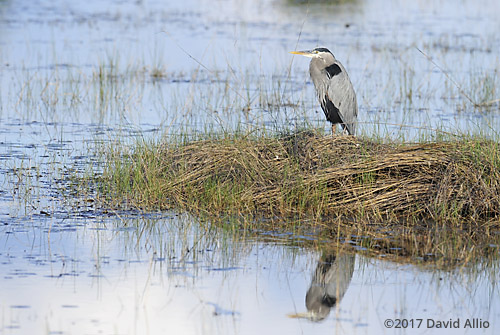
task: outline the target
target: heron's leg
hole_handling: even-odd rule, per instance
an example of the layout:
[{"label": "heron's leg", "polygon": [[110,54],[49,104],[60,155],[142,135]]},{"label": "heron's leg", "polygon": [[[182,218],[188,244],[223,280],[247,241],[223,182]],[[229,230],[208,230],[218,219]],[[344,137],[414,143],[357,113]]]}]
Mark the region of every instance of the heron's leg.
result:
[{"label": "heron's leg", "polygon": [[342,135],[350,135],[348,127],[345,125],[347,124],[341,123]]},{"label": "heron's leg", "polygon": [[334,137],[336,132],[336,124],[332,123],[331,125],[332,133],[332,137]]}]

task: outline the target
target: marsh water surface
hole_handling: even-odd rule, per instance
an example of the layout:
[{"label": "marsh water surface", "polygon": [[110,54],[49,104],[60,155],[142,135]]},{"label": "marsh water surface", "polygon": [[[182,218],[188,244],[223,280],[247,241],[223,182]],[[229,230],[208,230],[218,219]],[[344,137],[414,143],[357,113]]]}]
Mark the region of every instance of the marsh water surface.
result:
[{"label": "marsh water surface", "polygon": [[[467,132],[498,138],[500,85],[498,81],[500,40],[499,1],[345,1],[305,5],[300,1],[273,0],[251,1],[26,1],[0,0],[0,334],[218,334],[425,333],[430,334],[493,333],[500,323],[497,261],[477,260],[466,266],[441,271],[429,265],[408,265],[366,256],[362,247],[345,238],[334,242],[310,243],[319,237],[310,232],[296,234],[283,230],[248,232],[230,225],[215,225],[184,213],[119,211],[97,207],[90,194],[65,193],[76,174],[99,173],[99,146],[167,136],[254,127],[277,131],[306,123],[328,129],[308,76],[308,60],[294,57],[287,51],[328,46],[348,70],[358,95],[361,134],[407,140],[438,137],[441,132]],[[398,329],[386,321],[397,319],[414,320]],[[344,251],[343,244],[355,246]]]}]

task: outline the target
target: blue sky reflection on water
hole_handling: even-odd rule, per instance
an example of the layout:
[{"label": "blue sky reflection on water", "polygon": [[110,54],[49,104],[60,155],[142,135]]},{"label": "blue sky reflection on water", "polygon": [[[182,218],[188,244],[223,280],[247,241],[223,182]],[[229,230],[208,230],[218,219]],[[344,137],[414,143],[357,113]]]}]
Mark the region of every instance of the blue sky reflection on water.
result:
[{"label": "blue sky reflection on water", "polygon": [[[358,95],[361,127],[369,136],[374,133],[410,139],[426,129],[483,133],[495,135],[498,124],[498,102],[487,109],[475,109],[459,89],[478,102],[496,101],[500,90],[498,80],[499,23],[497,19],[500,5],[495,1],[462,1],[459,7],[452,1],[357,1],[340,6],[289,6],[285,0],[251,1],[219,1],[191,0],[180,3],[156,1],[123,2],[119,1],[53,2],[41,0],[31,5],[8,1],[2,3],[0,11],[4,18],[0,26],[0,61],[2,65],[2,110],[0,118],[28,118],[40,121],[127,124],[137,127],[155,125],[174,125],[173,131],[183,126],[201,130],[212,124],[234,127],[241,122],[290,124],[306,119],[327,126],[319,109],[307,71],[307,60],[290,56],[287,51],[321,45],[329,47],[348,69]],[[95,80],[100,68],[104,68],[119,79],[120,86],[107,87],[115,98],[99,104],[99,87]],[[148,79],[151,72],[158,68],[167,75],[158,81]],[[449,74],[449,78],[421,54],[418,49],[426,53]],[[31,102],[38,97],[42,98],[43,104]],[[242,112],[248,102],[251,107],[249,112]],[[232,89],[226,93],[228,83]],[[223,93],[229,95],[221,101]]]},{"label": "blue sky reflection on water", "polygon": [[[469,318],[477,318],[495,325],[499,315],[495,274],[486,269],[485,275],[423,271],[411,265],[402,265],[356,256],[351,281],[343,298],[324,320],[316,323],[305,319],[292,319],[288,315],[306,311],[305,297],[320,256],[318,252],[295,246],[288,246],[281,241],[268,243],[240,239],[222,231],[209,233],[193,218],[164,214],[157,218],[125,218],[128,229],[114,228],[117,219],[100,220],[48,220],[40,227],[2,226],[0,242],[2,249],[0,256],[1,278],[0,309],[3,321],[0,329],[6,334],[28,334],[58,332],[76,334],[97,333],[156,334],[174,331],[185,334],[213,333],[238,334],[272,333],[282,331],[294,334],[327,333],[352,334],[393,333],[382,326],[385,319],[406,318],[441,320],[458,319],[463,323]],[[471,334],[493,333],[493,328],[470,330]],[[435,333],[453,334],[457,331],[447,329]],[[150,232],[143,226],[154,227]],[[184,252],[191,246],[191,253]],[[407,331],[414,334],[422,331]]]},{"label": "blue sky reflection on water", "polygon": [[[193,218],[166,212],[157,217],[129,213],[117,216],[66,207],[53,188],[68,175],[67,166],[89,167],[93,145],[188,130],[200,131],[220,126],[284,124],[290,126],[306,119],[328,127],[319,109],[307,71],[307,60],[292,57],[288,51],[321,45],[329,47],[348,69],[359,98],[361,127],[368,136],[379,134],[411,139],[420,133],[418,127],[498,134],[498,103],[490,109],[474,109],[447,77],[416,50],[417,46],[439,63],[470,96],[480,99],[488,86],[494,91],[484,99],[499,99],[499,1],[394,1],[356,1],[340,6],[289,6],[285,0],[251,1],[210,1],[206,0],[166,1],[5,1],[0,2],[0,283],[0,334],[90,333],[137,334],[180,333],[185,334],[326,333],[351,334],[396,333],[457,334],[457,329],[384,329],[384,320],[396,318],[446,320],[477,318],[491,322],[488,329],[460,330],[472,334],[492,334],[500,319],[497,264],[448,272],[431,271],[356,255],[353,274],[344,297],[321,323],[287,316],[305,312],[305,297],[322,254],[277,236],[268,242],[210,229]],[[158,68],[165,76],[155,80],[151,74]],[[20,175],[29,176],[27,185],[19,184]],[[204,65],[191,59],[181,47]]]}]

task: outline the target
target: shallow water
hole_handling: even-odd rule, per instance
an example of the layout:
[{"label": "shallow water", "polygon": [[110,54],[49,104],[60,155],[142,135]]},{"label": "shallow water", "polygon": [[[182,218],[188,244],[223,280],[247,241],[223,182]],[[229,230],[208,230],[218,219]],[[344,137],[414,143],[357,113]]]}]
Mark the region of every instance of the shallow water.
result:
[{"label": "shallow water", "polygon": [[[228,129],[247,124],[260,126],[272,124],[282,126],[308,121],[327,128],[308,77],[308,59],[290,55],[288,51],[323,45],[329,47],[347,68],[356,90],[360,107],[360,130],[366,134],[409,139],[438,130],[479,133],[495,135],[499,124],[498,101],[487,108],[475,108],[465,95],[477,103],[494,102],[500,94],[498,57],[500,24],[496,18],[500,8],[498,1],[461,1],[459,6],[452,1],[420,1],[410,4],[405,1],[355,1],[340,5],[292,5],[286,0],[247,1],[220,1],[190,0],[179,3],[156,1],[140,1],[128,3],[120,1],[88,1],[81,4],[40,0],[24,5],[7,0],[0,4],[3,19],[0,28],[0,62],[2,66],[1,117],[64,123],[73,122],[106,124],[161,125],[172,133],[180,129],[201,130],[223,126]],[[421,54],[419,49],[429,56],[441,69]]]},{"label": "shallow water", "polygon": [[[423,319],[423,325],[407,332],[418,333],[425,329],[432,333],[431,322],[457,320],[461,323],[460,332],[466,330],[470,333],[491,333],[499,315],[495,272],[488,270],[484,273],[443,273],[419,270],[413,266],[393,264],[379,260],[339,253],[322,254],[306,248],[292,236],[265,242],[253,239],[242,239],[235,234],[202,224],[194,218],[167,213],[137,217],[124,214],[120,219],[103,217],[86,219],[70,218],[65,219],[43,218],[29,222],[14,220],[2,227],[0,261],[2,269],[1,290],[2,332],[6,334],[69,333],[158,334],[168,332],[191,334],[203,333],[246,334],[283,332],[292,333],[383,333],[385,319]],[[338,298],[335,305],[318,313],[317,320],[293,318],[289,315],[306,312],[305,297],[313,282],[316,288]],[[482,329],[467,329],[464,324],[469,320],[481,320]],[[328,289],[316,273],[332,272]],[[311,293],[310,301],[324,296]],[[456,329],[449,329],[443,333],[456,333]],[[331,267],[324,261],[331,261],[335,257]]]},{"label": "shallow water", "polygon": [[[288,54],[290,50],[326,46],[346,65],[358,95],[362,134],[410,139],[436,135],[433,129],[479,133],[496,137],[499,124],[498,102],[486,108],[474,108],[458,87],[477,102],[498,100],[500,5],[497,1],[396,1],[354,1],[339,5],[298,5],[286,0],[248,1],[84,1],[0,1],[0,287],[0,334],[153,334],[173,332],[185,334],[326,333],[457,333],[457,329],[436,329],[437,321],[453,321],[461,333],[492,333],[500,321],[497,263],[486,265],[479,259],[475,268],[438,271],[335,251],[325,254],[305,243],[315,235],[302,236],[284,232],[250,234],[214,225],[180,213],[111,212],[95,208],[90,197],[59,192],[76,174],[100,169],[93,150],[102,143],[127,142],[139,137],[154,137],[188,132],[264,126],[274,130],[309,122],[328,130],[308,77],[308,61]],[[326,290],[321,311],[306,318],[289,317],[306,312],[306,296],[312,282],[316,282],[307,300],[310,308],[319,306],[312,292]],[[414,322],[406,328],[388,329],[383,322],[400,318]],[[319,280],[320,273],[330,274],[329,285]],[[444,70],[439,69],[416,49],[421,49]],[[476,328],[465,329],[468,318]],[[71,200],[81,197],[78,208]]]}]

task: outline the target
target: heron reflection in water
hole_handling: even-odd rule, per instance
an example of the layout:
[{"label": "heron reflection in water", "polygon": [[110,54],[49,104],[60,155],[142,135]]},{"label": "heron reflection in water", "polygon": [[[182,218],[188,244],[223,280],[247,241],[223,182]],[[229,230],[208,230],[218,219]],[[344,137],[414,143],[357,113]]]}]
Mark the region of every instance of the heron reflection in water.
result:
[{"label": "heron reflection in water", "polygon": [[311,283],[306,295],[305,303],[306,303],[307,312],[288,315],[293,318],[306,318],[315,322],[324,320],[329,314],[331,309],[339,304],[350,284],[354,269],[355,255],[340,253],[324,254],[318,262],[317,266],[313,274]]}]

